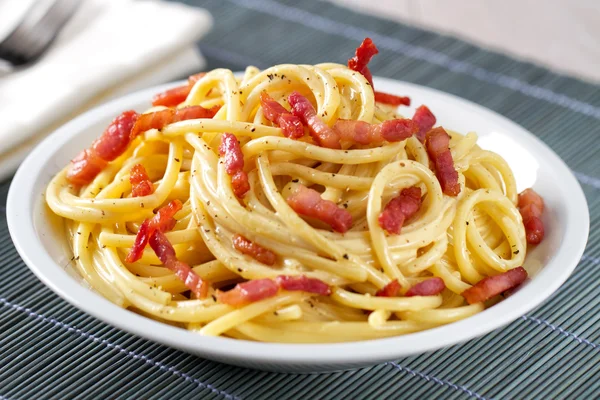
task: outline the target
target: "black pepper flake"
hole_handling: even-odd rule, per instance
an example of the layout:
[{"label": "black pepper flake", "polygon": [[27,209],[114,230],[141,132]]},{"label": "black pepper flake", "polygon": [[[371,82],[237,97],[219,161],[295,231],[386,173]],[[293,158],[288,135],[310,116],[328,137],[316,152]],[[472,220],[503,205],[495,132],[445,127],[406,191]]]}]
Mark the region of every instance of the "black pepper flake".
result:
[{"label": "black pepper flake", "polygon": [[180,159],[179,158],[175,158],[174,159],[176,162],[180,162]]},{"label": "black pepper flake", "polygon": [[80,235],[81,235],[81,232],[78,231],[77,234]]},{"label": "black pepper flake", "polygon": [[237,271],[241,273],[242,272],[244,271],[240,268],[237,268]]},{"label": "black pepper flake", "polygon": [[348,204],[347,203],[343,203],[342,206],[347,209],[348,208]]},{"label": "black pepper flake", "polygon": [[105,215],[105,211],[103,210],[101,210],[102,215],[104,216]]},{"label": "black pepper flake", "polygon": [[144,203],[140,203],[141,208],[144,208]]},{"label": "black pepper flake", "polygon": [[517,250],[512,253],[516,255],[519,254],[520,251],[518,250]]},{"label": "black pepper flake", "polygon": [[308,81],[311,79],[308,77],[305,79]]},{"label": "black pepper flake", "polygon": [[294,179],[290,182],[296,183],[299,182],[299,179]]},{"label": "black pepper flake", "polygon": [[268,76],[269,80],[271,80],[275,77],[274,76],[273,74],[267,74],[267,78]]},{"label": "black pepper flake", "polygon": [[466,225],[469,225],[469,223],[470,222],[466,221]]},{"label": "black pepper flake", "polygon": [[403,162],[401,162],[400,165],[401,167],[405,167],[405,163]]},{"label": "black pepper flake", "polygon": [[210,229],[205,229],[204,231],[207,233],[211,232],[210,231]]},{"label": "black pepper flake", "polygon": [[343,257],[344,259],[348,260],[349,259],[349,255],[348,254],[344,254]]},{"label": "black pepper flake", "polygon": [[106,245],[102,245],[102,249],[105,249],[107,246]]},{"label": "black pepper flake", "polygon": [[211,296],[214,302],[215,301],[216,303],[217,299],[215,295],[211,295]]},{"label": "black pepper flake", "polygon": [[77,256],[73,259],[76,261],[77,261],[81,258],[78,256]]},{"label": "black pepper flake", "polygon": [[282,80],[285,79],[285,74],[282,74],[281,77]]},{"label": "black pepper flake", "polygon": [[211,203],[209,199],[207,202],[207,205],[210,205]]},{"label": "black pepper flake", "polygon": [[251,132],[255,132],[256,128],[254,126],[251,130]]}]

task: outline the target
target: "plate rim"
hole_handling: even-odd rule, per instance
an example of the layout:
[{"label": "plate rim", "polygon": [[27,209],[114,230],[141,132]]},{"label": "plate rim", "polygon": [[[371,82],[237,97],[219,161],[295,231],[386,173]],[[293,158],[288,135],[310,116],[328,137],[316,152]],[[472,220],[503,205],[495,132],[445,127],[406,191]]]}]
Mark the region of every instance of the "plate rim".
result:
[{"label": "plate rim", "polygon": [[[560,173],[562,186],[572,200],[571,206],[566,208],[567,225],[561,246],[555,255],[523,289],[489,309],[460,321],[423,331],[394,337],[355,342],[314,344],[263,343],[220,337],[206,337],[147,318],[122,308],[78,283],[47,254],[36,233],[31,212],[35,204],[33,196],[36,181],[28,171],[34,166],[35,178],[41,172],[40,167],[44,165],[71,139],[81,134],[85,127],[127,108],[143,97],[149,98],[152,94],[185,81],[173,82],[134,92],[98,106],[80,115],[59,128],[38,144],[23,162],[14,176],[7,198],[7,219],[10,235],[19,254],[30,270],[56,294],[82,311],[124,331],[144,338],[205,357],[239,365],[255,364],[312,366],[319,365],[339,366],[354,364],[367,365],[434,350],[464,342],[506,325],[527,313],[549,298],[569,277],[583,255],[589,232],[589,210],[583,190],[571,170],[560,157],[532,133],[504,116],[475,103],[452,94],[424,86],[388,78],[374,77],[380,85],[399,85],[446,99],[459,105],[466,110],[490,117],[514,131],[524,133],[523,139],[536,147],[536,157],[550,161]],[[556,264],[564,266],[556,270],[547,267]],[[60,270],[59,275],[51,276],[53,271]],[[52,263],[50,268],[43,263]]]}]

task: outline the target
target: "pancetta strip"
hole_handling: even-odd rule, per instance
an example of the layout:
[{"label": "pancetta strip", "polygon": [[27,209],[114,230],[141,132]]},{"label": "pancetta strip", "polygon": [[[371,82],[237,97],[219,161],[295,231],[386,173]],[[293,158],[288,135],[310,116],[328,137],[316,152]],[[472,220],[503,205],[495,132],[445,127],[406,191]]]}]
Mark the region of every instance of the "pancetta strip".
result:
[{"label": "pancetta strip", "polygon": [[112,161],[125,151],[130,142],[130,133],[139,115],[134,111],[130,110],[122,113],[112,121],[100,137],[93,142],[91,147],[84,150],[72,160],[67,172],[67,180],[72,183],[78,185],[89,184],[106,165],[108,161]]},{"label": "pancetta strip", "polygon": [[164,92],[159,93],[153,97],[152,104],[153,106],[157,106],[174,107],[185,101],[191,90],[196,82],[207,73],[202,72],[191,76],[188,79],[188,84],[169,89]]},{"label": "pancetta strip", "polygon": [[243,197],[250,189],[249,181],[247,173],[243,170],[244,166],[244,159],[240,144],[236,136],[230,133],[223,133],[219,147],[219,155],[224,158],[224,162],[226,171],[231,177],[232,187],[235,195],[239,198]]},{"label": "pancetta strip", "polygon": [[299,184],[293,194],[287,198],[287,202],[295,212],[301,215],[318,219],[330,225],[336,231],[342,233],[346,232],[352,225],[352,216],[347,210],[339,208],[333,201],[321,199],[319,192]]},{"label": "pancetta strip", "polygon": [[233,238],[233,244],[236,250],[244,254],[248,255],[256,260],[261,263],[271,266],[275,264],[277,258],[275,253],[270,250],[263,247],[249,240],[242,235],[236,234]]},{"label": "pancetta strip", "polygon": [[380,290],[376,292],[376,296],[383,297],[398,297],[400,293],[401,286],[398,281],[397,279],[394,279]]},{"label": "pancetta strip", "polygon": [[159,130],[172,123],[190,119],[207,118],[213,118],[220,108],[220,106],[215,106],[209,109],[207,109],[201,106],[189,106],[178,109],[173,109],[169,108],[149,113],[141,114],[134,125],[130,135],[131,139],[150,129],[157,129]]},{"label": "pancetta strip", "polygon": [[150,246],[166,268],[174,272],[177,277],[192,291],[196,297],[202,299],[207,297],[209,286],[207,282],[203,281],[193,270],[189,265],[177,259],[175,251],[168,239],[160,230],[156,230],[150,237],[149,242]]},{"label": "pancetta strip", "polygon": [[260,100],[263,113],[267,119],[281,128],[285,137],[296,139],[301,138],[304,134],[304,127],[300,118],[294,115],[280,104],[268,95],[267,92],[262,92],[260,96]]},{"label": "pancetta strip", "polygon": [[140,259],[143,253],[143,251],[154,231],[169,232],[175,225],[176,221],[173,217],[183,206],[180,200],[175,199],[159,209],[153,218],[145,220],[140,227],[136,235],[135,241],[126,258],[126,262],[132,263]]},{"label": "pancetta strip", "polygon": [[340,149],[341,147],[339,134],[330,127],[322,120],[318,116],[315,109],[308,99],[297,92],[292,92],[288,97],[288,102],[292,108],[292,113],[300,119],[309,129],[311,136],[319,146],[335,149]]},{"label": "pancetta strip", "polygon": [[290,291],[302,291],[327,296],[331,294],[331,289],[326,283],[316,278],[310,278],[303,275],[295,276],[280,275],[275,280],[276,282],[282,289]]},{"label": "pancetta strip", "polygon": [[522,217],[526,233],[526,239],[529,244],[538,244],[544,239],[544,225],[541,218],[544,208],[544,202],[541,196],[532,189],[530,188],[519,194],[518,205],[519,211]]},{"label": "pancetta strip", "polygon": [[348,60],[348,68],[355,71],[360,72],[367,80],[372,87],[373,87],[372,75],[367,65],[370,62],[371,58],[379,52],[377,48],[373,42],[370,38],[365,38],[359,47],[356,49],[354,57]]},{"label": "pancetta strip", "polygon": [[436,295],[442,292],[445,288],[445,284],[443,280],[438,277],[434,277],[420,282],[413,286],[407,291],[405,295],[406,297],[419,296],[431,296]]},{"label": "pancetta strip", "polygon": [[279,286],[271,279],[266,278],[262,279],[257,279],[238,284],[232,289],[225,292],[217,291],[217,300],[221,303],[227,304],[235,307],[239,307],[250,303],[273,297],[279,292]]},{"label": "pancetta strip", "polygon": [[384,209],[378,217],[378,221],[381,227],[391,234],[400,234],[404,221],[414,215],[419,209],[421,205],[421,189],[417,187],[404,188],[399,195],[388,202]]},{"label": "pancetta strip", "polygon": [[518,267],[497,275],[484,278],[470,288],[461,293],[469,304],[473,304],[485,301],[508,290],[516,287],[526,280],[528,275],[524,268]]},{"label": "pancetta strip", "polygon": [[410,98],[405,96],[399,96],[387,93],[376,91],[374,91],[374,97],[376,102],[390,105],[397,106],[401,105],[410,106],[411,102]]},{"label": "pancetta strip", "polygon": [[434,162],[436,176],[444,193],[450,196],[457,196],[461,189],[458,180],[458,174],[455,168],[451,153],[449,147],[450,138],[447,132],[441,127],[437,127],[427,132],[425,143],[430,159]]},{"label": "pancetta strip", "polygon": [[341,139],[350,142],[363,145],[371,144],[376,145],[382,143],[383,141],[396,142],[404,140],[416,133],[419,127],[410,119],[398,119],[388,120],[378,124],[371,124],[363,121],[338,119],[333,128],[339,135]]},{"label": "pancetta strip", "polygon": [[413,117],[413,121],[418,125],[419,129],[416,135],[420,142],[424,143],[426,136],[427,132],[432,129],[436,122],[436,118],[427,106],[422,105],[416,109]]},{"label": "pancetta strip", "polygon": [[132,188],[132,197],[140,197],[149,195],[154,193],[154,186],[152,182],[151,182],[145,169],[142,164],[137,164],[132,167],[130,174],[130,181]]}]

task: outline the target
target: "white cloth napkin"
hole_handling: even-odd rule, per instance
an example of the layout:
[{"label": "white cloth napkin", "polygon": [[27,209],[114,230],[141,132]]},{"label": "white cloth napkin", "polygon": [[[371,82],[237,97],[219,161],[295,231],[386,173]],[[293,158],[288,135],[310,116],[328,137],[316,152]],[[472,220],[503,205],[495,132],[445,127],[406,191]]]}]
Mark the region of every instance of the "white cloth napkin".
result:
[{"label": "white cloth napkin", "polygon": [[2,126],[0,133],[0,177],[4,178],[13,172],[32,147],[59,126],[98,103],[133,90],[168,81],[192,72],[196,72],[205,66],[205,62],[194,46],[195,42],[212,27],[212,18],[206,11],[176,3],[136,0],[83,0],[81,6],[65,28],[53,46],[40,61],[29,68],[0,77],[0,119]]}]

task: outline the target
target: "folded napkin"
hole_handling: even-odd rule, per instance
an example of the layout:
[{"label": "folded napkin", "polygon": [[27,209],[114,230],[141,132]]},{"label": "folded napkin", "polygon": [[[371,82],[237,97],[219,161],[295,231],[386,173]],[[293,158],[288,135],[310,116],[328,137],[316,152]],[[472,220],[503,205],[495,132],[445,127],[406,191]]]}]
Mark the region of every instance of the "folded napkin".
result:
[{"label": "folded napkin", "polygon": [[193,44],[212,27],[212,19],[206,11],[176,3],[135,0],[83,0],[81,5],[52,47],[39,62],[28,68],[0,77],[0,119],[3,123],[0,132],[0,179],[10,175],[34,145],[59,126],[98,103],[130,91],[169,81],[205,67],[204,61]]}]

